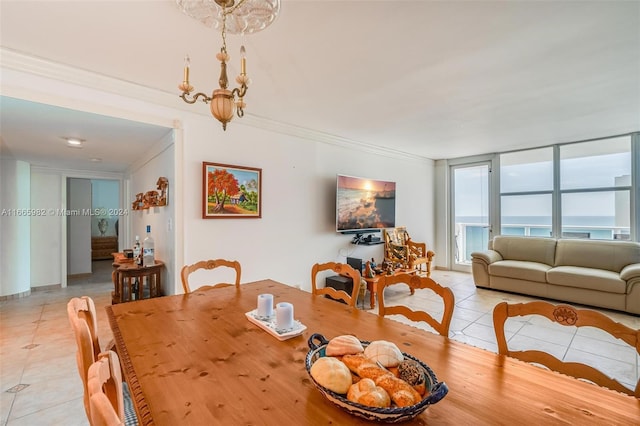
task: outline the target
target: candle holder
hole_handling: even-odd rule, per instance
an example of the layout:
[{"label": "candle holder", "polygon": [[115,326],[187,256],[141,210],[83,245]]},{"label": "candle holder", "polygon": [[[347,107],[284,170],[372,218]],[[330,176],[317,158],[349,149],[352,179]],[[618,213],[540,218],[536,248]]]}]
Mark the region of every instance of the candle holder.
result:
[{"label": "candle holder", "polygon": [[276,330],[281,333],[293,329],[294,325],[294,309],[292,304],[287,302],[281,302],[276,305]]}]

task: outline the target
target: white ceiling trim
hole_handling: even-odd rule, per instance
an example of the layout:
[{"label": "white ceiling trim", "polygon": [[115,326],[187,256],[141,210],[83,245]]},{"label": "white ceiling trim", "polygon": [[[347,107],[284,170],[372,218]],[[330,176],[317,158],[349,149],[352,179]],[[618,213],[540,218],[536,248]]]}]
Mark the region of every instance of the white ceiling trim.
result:
[{"label": "white ceiling trim", "polygon": [[[176,103],[177,92],[171,93],[147,87],[141,85],[54,62],[22,53],[11,49],[0,47],[0,68],[12,70],[80,86],[121,96],[125,96],[188,113],[209,116],[207,108],[191,108],[189,104]],[[388,157],[422,162],[431,160],[427,158],[387,148],[377,146],[298,126],[272,120],[246,112],[244,117],[234,123],[300,138],[348,148]],[[174,123],[180,121],[176,119]]]},{"label": "white ceiling trim", "polygon": [[124,174],[115,172],[93,171],[85,170],[63,169],[43,166],[31,165],[30,168],[31,172],[61,175],[68,178],[102,179],[123,181],[124,177]]}]

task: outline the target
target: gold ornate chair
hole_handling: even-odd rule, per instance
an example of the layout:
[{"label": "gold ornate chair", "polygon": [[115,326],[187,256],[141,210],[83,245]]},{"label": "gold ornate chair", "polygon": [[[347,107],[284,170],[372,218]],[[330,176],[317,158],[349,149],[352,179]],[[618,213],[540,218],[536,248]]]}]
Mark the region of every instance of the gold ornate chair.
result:
[{"label": "gold ornate chair", "polygon": [[[427,250],[426,243],[412,241],[405,227],[396,227],[389,230],[383,230],[385,242],[385,261],[395,264],[399,264],[402,268],[409,269],[416,269],[420,272],[426,272],[426,276],[430,278],[431,272],[431,266],[432,258],[436,255],[433,251]],[[426,271],[423,271],[422,265],[426,266]]]},{"label": "gold ornate chair", "polygon": [[523,361],[542,365],[552,370],[581,379],[585,379],[597,385],[628,394],[640,399],[640,379],[636,384],[635,388],[631,389],[592,366],[578,362],[565,362],[546,352],[534,349],[524,350],[515,350],[509,349],[505,335],[505,323],[508,318],[522,316],[535,315],[544,317],[557,324],[564,326],[587,327],[599,329],[628,344],[640,354],[640,330],[636,330],[617,322],[597,311],[586,309],[577,309],[569,305],[556,305],[542,301],[534,301],[534,302],[510,304],[506,302],[502,302],[495,306],[493,313],[493,320],[499,354],[505,355],[519,359]]},{"label": "gold ornate chair", "polygon": [[225,267],[233,269],[235,272],[235,280],[234,284],[228,283],[220,283],[212,285],[205,285],[198,288],[198,290],[205,290],[220,287],[232,286],[235,285],[239,289],[241,277],[241,266],[239,262],[222,259],[217,259],[213,260],[203,260],[191,265],[185,265],[181,271],[181,280],[185,294],[193,291],[190,286],[189,279],[190,274],[201,269],[210,270],[220,267]]}]

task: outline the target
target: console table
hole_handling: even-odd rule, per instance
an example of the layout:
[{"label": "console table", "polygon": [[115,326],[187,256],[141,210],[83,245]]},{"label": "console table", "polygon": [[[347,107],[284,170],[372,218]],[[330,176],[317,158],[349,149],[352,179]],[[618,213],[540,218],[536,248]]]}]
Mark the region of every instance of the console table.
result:
[{"label": "console table", "polygon": [[[126,263],[114,263],[114,270],[112,274],[114,285],[114,290],[112,293],[112,304],[114,304],[147,298],[158,297],[162,295],[161,278],[161,274],[164,263],[156,259],[154,266],[139,266],[132,262]],[[137,280],[139,283],[135,299],[133,298],[134,284]],[[149,292],[144,292],[146,287]]]}]

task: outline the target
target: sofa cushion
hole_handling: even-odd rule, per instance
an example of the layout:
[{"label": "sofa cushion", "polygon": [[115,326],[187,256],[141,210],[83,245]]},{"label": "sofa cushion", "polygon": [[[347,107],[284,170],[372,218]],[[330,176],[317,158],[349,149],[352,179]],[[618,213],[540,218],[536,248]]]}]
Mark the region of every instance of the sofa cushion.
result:
[{"label": "sofa cushion", "polygon": [[571,266],[559,266],[550,269],[547,273],[547,280],[550,284],[608,292],[622,294],[626,293],[626,282],[621,279],[618,273],[600,269]]},{"label": "sofa cushion", "polygon": [[497,276],[540,282],[544,283],[546,280],[547,271],[551,269],[551,266],[541,263],[524,261],[510,260],[504,260],[493,263],[488,266],[489,275]]},{"label": "sofa cushion", "polygon": [[555,266],[574,266],[588,268],[600,269],[619,273],[626,265],[632,264],[640,262],[640,244],[635,242],[621,241],[588,240],[566,239],[561,239],[557,241],[556,251]]},{"label": "sofa cushion", "polygon": [[555,254],[556,240],[552,238],[531,237],[509,236],[495,236],[492,241],[492,249],[500,253],[504,260],[529,261],[554,266]]}]

